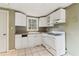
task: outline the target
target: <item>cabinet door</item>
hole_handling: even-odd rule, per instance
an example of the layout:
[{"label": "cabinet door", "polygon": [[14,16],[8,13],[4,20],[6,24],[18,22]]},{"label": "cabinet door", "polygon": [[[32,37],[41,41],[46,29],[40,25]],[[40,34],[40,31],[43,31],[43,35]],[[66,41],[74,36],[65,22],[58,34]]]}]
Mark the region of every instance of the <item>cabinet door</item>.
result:
[{"label": "cabinet door", "polygon": [[27,31],[38,31],[38,18],[27,17]]},{"label": "cabinet door", "polygon": [[50,47],[54,49],[55,49],[55,40],[52,36],[46,35],[48,36],[43,36],[43,42]]},{"label": "cabinet door", "polygon": [[66,11],[63,9],[61,9],[57,11],[57,15],[59,19],[59,20],[55,22],[59,23],[65,23],[65,16],[66,18],[65,13]]},{"label": "cabinet door", "polygon": [[59,23],[65,23],[65,10],[64,9],[60,9],[54,12],[50,15],[50,20],[53,21],[54,24]]},{"label": "cabinet door", "polygon": [[53,14],[46,17],[49,19],[47,19],[48,21],[48,26],[51,26],[49,27],[54,26]]},{"label": "cabinet door", "polygon": [[35,38],[32,36],[28,36],[29,46],[30,47],[34,47],[35,46],[34,41],[35,43]]},{"label": "cabinet door", "polygon": [[56,47],[55,43],[55,39],[53,37],[49,37],[48,44],[51,48],[55,49]]},{"label": "cabinet door", "polygon": [[48,21],[47,17],[41,17],[43,18],[39,18],[39,27],[48,27],[47,19]]},{"label": "cabinet door", "polygon": [[64,9],[60,9],[55,12],[54,13],[54,18],[57,24],[58,23],[65,23],[65,10]]},{"label": "cabinet door", "polygon": [[31,35],[28,35],[29,45],[29,47],[34,47],[38,45],[41,45],[42,43],[41,37],[37,34],[33,35],[35,34]]},{"label": "cabinet door", "polygon": [[27,48],[28,46],[28,44],[27,37],[22,37],[22,48]]},{"label": "cabinet door", "polygon": [[35,44],[37,45],[41,45],[42,43],[41,36],[40,35],[37,35],[33,38],[35,38]]},{"label": "cabinet door", "polygon": [[23,14],[16,12],[15,15],[15,26],[26,26],[26,16]]},{"label": "cabinet door", "polygon": [[55,11],[54,13],[50,14],[50,24],[52,25],[53,23],[53,26],[56,22],[57,15]]},{"label": "cabinet door", "polygon": [[42,40],[43,38],[43,44],[46,44],[47,46],[47,37],[45,36],[43,36]]},{"label": "cabinet door", "polygon": [[65,35],[61,35],[63,36],[61,37],[62,36],[56,37],[56,50],[59,52],[65,52]]},{"label": "cabinet door", "polygon": [[21,49],[22,47],[22,37],[15,37],[15,48],[17,49]]}]

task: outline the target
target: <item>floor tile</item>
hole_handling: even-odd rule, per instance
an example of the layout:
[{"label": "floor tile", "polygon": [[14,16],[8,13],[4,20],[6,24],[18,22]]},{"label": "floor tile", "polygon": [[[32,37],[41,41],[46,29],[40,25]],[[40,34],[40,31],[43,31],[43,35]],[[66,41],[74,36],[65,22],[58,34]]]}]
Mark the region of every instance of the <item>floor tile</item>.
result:
[{"label": "floor tile", "polygon": [[7,51],[8,52],[2,52],[1,51],[0,56],[52,56],[44,47],[40,46],[36,46],[36,47],[24,49],[16,49],[15,51],[15,49]]}]

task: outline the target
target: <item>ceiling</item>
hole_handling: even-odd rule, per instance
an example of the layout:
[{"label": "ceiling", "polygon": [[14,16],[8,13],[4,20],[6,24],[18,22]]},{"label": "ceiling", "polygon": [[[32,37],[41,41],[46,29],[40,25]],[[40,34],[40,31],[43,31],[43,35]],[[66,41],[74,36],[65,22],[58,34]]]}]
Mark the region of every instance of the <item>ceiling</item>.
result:
[{"label": "ceiling", "polygon": [[27,15],[36,16],[43,16],[47,14],[48,14],[56,9],[61,7],[64,8],[72,4],[73,3],[8,3],[6,4],[2,5],[4,4],[0,4],[0,6],[11,8],[17,10],[21,11],[27,14]]}]

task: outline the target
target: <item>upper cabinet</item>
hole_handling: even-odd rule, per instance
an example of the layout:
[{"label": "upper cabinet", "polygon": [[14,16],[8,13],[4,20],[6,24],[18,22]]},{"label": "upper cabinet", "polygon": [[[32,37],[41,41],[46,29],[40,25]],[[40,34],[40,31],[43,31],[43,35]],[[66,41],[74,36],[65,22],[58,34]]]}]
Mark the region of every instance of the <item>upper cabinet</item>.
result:
[{"label": "upper cabinet", "polygon": [[27,18],[27,31],[38,31],[38,18],[28,17]]},{"label": "upper cabinet", "polygon": [[[27,31],[38,31],[38,27],[53,27],[55,25],[53,24],[61,23],[65,23],[65,9],[60,9],[56,11],[49,15],[45,17],[36,18],[32,17],[27,17],[27,21],[26,19],[26,16],[24,14],[16,12],[15,15],[15,26],[26,26],[27,27]],[[39,19],[39,20],[38,21],[38,19]]]},{"label": "upper cabinet", "polygon": [[66,13],[65,9],[60,9],[56,11],[50,15],[50,19],[54,21],[53,22],[54,24],[59,23],[65,23],[65,11]]},{"label": "upper cabinet", "polygon": [[48,27],[48,21],[47,23],[48,19],[47,17],[42,17],[40,18],[39,19],[39,27]]},{"label": "upper cabinet", "polygon": [[53,24],[53,19],[50,19],[50,18],[49,14],[48,16],[40,18],[39,19],[39,27],[51,27],[55,24]]},{"label": "upper cabinet", "polygon": [[26,16],[24,14],[16,12],[15,15],[15,26],[26,26]]},{"label": "upper cabinet", "polygon": [[54,26],[53,19],[50,18],[50,15],[47,16],[47,21],[48,27],[53,27]]},{"label": "upper cabinet", "polygon": [[49,15],[48,16],[39,18],[39,27],[53,27],[55,25],[53,24],[61,23],[65,23],[65,9],[60,9],[56,11]]}]

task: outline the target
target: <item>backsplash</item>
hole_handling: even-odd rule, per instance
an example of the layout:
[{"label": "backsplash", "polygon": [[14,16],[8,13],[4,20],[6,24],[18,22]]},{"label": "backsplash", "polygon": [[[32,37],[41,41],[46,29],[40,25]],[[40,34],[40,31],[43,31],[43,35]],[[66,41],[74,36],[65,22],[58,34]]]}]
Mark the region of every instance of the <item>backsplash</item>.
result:
[{"label": "backsplash", "polygon": [[48,32],[55,31],[65,31],[65,24],[61,23],[63,24],[55,24],[55,26],[47,29]]},{"label": "backsplash", "polygon": [[37,32],[47,32],[47,27],[39,27],[39,31]]},{"label": "backsplash", "polygon": [[27,27],[21,26],[16,26],[16,30],[15,28],[16,34],[20,34],[27,33],[26,28]]}]

